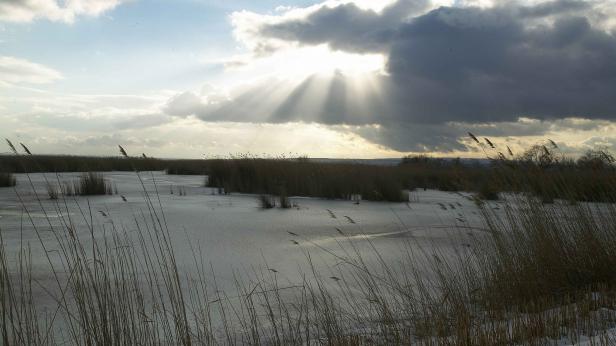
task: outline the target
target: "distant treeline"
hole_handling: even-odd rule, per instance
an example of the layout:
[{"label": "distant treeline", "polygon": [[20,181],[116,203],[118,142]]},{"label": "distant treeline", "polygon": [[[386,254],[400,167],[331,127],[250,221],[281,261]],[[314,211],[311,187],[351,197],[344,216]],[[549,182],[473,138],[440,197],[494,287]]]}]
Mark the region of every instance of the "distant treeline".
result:
[{"label": "distant treeline", "polygon": [[169,174],[188,174],[201,175],[205,174],[205,164],[204,160],[189,159],[162,159],[143,157],[98,157],[51,155],[4,155],[0,157],[0,172],[16,173],[55,172],[91,172],[96,171],[100,172],[111,171],[165,171]]}]

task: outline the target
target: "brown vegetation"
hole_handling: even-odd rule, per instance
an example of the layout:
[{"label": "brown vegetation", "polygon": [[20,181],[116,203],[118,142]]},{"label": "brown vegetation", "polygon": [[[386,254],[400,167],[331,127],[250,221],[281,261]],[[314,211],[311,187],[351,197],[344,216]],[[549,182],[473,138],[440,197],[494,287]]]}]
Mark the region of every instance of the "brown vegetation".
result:
[{"label": "brown vegetation", "polygon": [[0,171],[0,187],[11,187],[16,185],[16,180],[12,173]]},{"label": "brown vegetation", "polygon": [[[366,239],[346,238],[341,252],[332,252],[293,232],[294,244],[306,243],[336,263],[327,274],[317,272],[314,266],[301,282],[291,287],[281,285],[273,268],[262,272],[249,287],[237,284],[237,300],[219,291],[215,282],[208,282],[198,249],[194,250],[195,267],[188,273],[179,273],[161,205],[143,190],[150,214],[128,230],[111,223],[113,232],[101,239],[94,238],[95,226],[83,232],[74,229],[70,214],[60,216],[60,224],[49,222],[61,262],[51,260],[50,251],[43,251],[51,269],[50,276],[58,294],[49,293],[58,308],[51,312],[37,308],[32,291],[39,283],[33,273],[29,247],[21,248],[16,259],[7,257],[7,249],[0,234],[0,328],[3,345],[49,345],[58,343],[57,324],[63,323],[62,343],[101,345],[130,344],[258,344],[293,345],[316,344],[343,345],[372,344],[481,345],[510,344],[546,344],[564,338],[577,343],[582,335],[596,336],[595,343],[606,346],[615,341],[604,330],[614,327],[616,318],[616,206],[612,204],[563,203],[545,204],[531,194],[504,195],[503,212],[496,212],[489,203],[479,204],[486,230],[471,244],[454,244],[453,252],[443,253],[437,248],[425,248],[411,239],[405,245],[406,254],[394,261],[385,261],[373,246],[377,266],[369,266],[356,245],[358,241],[371,243]],[[512,168],[493,181],[522,183],[531,176]],[[603,179],[597,193],[604,195],[615,188]],[[561,170],[552,170],[550,177],[562,182]],[[557,195],[568,195],[569,189],[552,191]],[[312,265],[312,255],[306,251],[306,260]],[[85,239],[76,234],[92,234]],[[131,231],[137,238],[128,238]]]}]

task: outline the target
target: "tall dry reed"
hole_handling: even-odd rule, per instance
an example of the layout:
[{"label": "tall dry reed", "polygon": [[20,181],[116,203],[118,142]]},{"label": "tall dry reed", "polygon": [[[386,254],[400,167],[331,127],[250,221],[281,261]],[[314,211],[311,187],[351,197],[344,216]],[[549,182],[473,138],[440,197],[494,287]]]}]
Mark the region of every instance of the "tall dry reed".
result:
[{"label": "tall dry reed", "polygon": [[0,172],[0,187],[11,187],[16,185],[16,179],[12,173],[6,172]]},{"label": "tall dry reed", "polygon": [[[163,204],[157,194],[146,189],[140,172],[135,172],[142,187],[147,211],[136,214],[133,226],[116,224],[112,218],[105,226],[87,222],[79,228],[70,213],[59,213],[58,223],[49,219],[45,227],[31,222],[49,269],[45,276],[52,281],[43,282],[33,269],[31,247],[24,243],[15,251],[9,251],[0,231],[0,326],[3,345],[54,345],[179,344],[183,345],[248,344],[296,345],[315,344],[344,345],[372,344],[479,345],[512,344],[550,344],[565,339],[578,343],[583,335],[593,336],[595,344],[608,345],[615,341],[604,330],[614,327],[616,295],[614,290],[616,237],[614,204],[544,204],[534,196],[526,194],[506,195],[498,212],[487,202],[479,206],[485,225],[484,231],[471,245],[458,244],[448,251],[423,246],[414,239],[401,240],[404,252],[396,261],[386,260],[371,239],[348,235],[339,230],[341,251],[332,251],[299,234],[291,234],[304,252],[309,270],[298,283],[283,284],[273,269],[256,269],[253,281],[236,280],[236,293],[221,292],[198,247],[193,248],[194,267],[188,272],[179,271]],[[41,310],[33,293],[41,291],[55,304],[52,310]],[[313,263],[318,256],[337,264],[327,273],[320,272]],[[52,202],[57,211],[66,210],[72,199],[63,197]],[[32,205],[23,203],[24,218],[32,220]],[[51,231],[53,243],[43,239],[42,231]],[[377,262],[370,262],[364,249],[366,245],[373,250],[368,255]],[[91,211],[86,208],[80,217],[87,221]],[[39,198],[38,207],[45,209]]]}]

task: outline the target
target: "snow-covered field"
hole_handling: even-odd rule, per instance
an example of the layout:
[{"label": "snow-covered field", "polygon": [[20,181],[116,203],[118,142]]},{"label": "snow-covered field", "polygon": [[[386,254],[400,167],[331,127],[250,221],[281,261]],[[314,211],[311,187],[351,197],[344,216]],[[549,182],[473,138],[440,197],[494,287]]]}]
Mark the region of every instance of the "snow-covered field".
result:
[{"label": "snow-covered field", "polygon": [[[117,189],[117,194],[108,196],[72,197],[57,201],[48,200],[46,181],[53,183],[78,180],[80,173],[17,175],[17,188],[0,188],[0,229],[9,262],[14,261],[19,248],[27,244],[31,247],[34,280],[52,287],[48,261],[37,235],[36,228],[53,262],[57,256],[57,243],[50,229],[65,231],[58,220],[69,215],[77,234],[87,247],[91,234],[87,224],[94,224],[94,237],[102,239],[114,228],[135,232],[136,224],[149,215],[144,190],[150,195],[156,208],[161,208],[170,232],[180,272],[190,271],[197,251],[202,254],[204,262],[212,268],[209,275],[215,275],[218,288],[229,296],[234,296],[238,280],[247,280],[241,285],[250,286],[251,277],[256,271],[269,269],[280,283],[292,287],[302,282],[303,274],[309,272],[307,253],[311,256],[317,272],[328,278],[340,270],[335,254],[343,255],[342,247],[351,240],[369,266],[376,263],[375,249],[384,260],[394,262],[408,251],[408,245],[424,249],[437,249],[442,252],[466,251],[478,238],[486,234],[479,210],[468,194],[433,191],[413,191],[409,203],[362,202],[358,204],[349,201],[291,197],[294,208],[261,210],[256,196],[237,194],[221,195],[214,189],[204,187],[204,177],[169,175],[159,172],[142,172],[143,187],[135,173],[113,172],[103,174]],[[42,288],[35,295],[39,305],[52,307],[54,303]],[[498,213],[501,206],[499,202],[491,202],[488,206]],[[336,284],[332,279],[331,288],[335,292]]]},{"label": "snow-covered field", "polygon": [[[306,263],[302,248],[327,262],[329,257],[319,247],[336,251],[341,237],[336,227],[355,240],[370,239],[385,256],[396,256],[401,247],[400,239],[412,238],[446,246],[465,246],[469,234],[482,232],[482,225],[476,205],[461,194],[433,191],[413,191],[410,204],[361,201],[358,205],[348,201],[295,197],[290,198],[296,207],[289,209],[260,209],[256,196],[239,194],[219,195],[215,189],[203,187],[205,178],[198,176],[166,175],[159,172],[140,173],[147,189],[158,208],[158,197],[173,238],[174,247],[180,263],[193,263],[192,246],[201,248],[207,262],[212,264],[222,283],[231,279],[232,270],[250,270],[250,266],[263,265],[276,269],[281,277],[292,282],[299,278],[298,267]],[[49,245],[48,251],[52,251],[55,241],[49,231],[48,216],[51,221],[69,213],[82,240],[91,236],[85,224],[92,218],[99,237],[103,237],[105,227],[109,228],[111,222],[130,231],[135,228],[135,215],[139,219],[148,212],[142,187],[135,173],[113,172],[104,175],[117,189],[118,193],[111,196],[67,197],[66,201],[49,201],[45,180],[51,182],[77,180],[81,174],[29,174],[42,205],[42,209],[26,175],[18,175],[17,193],[11,188],[0,189],[0,225],[5,244],[9,250],[18,248],[20,242],[29,243],[33,247],[34,265],[47,263],[40,253],[39,242],[25,208]],[[180,196],[179,190],[185,191],[185,196]]]}]

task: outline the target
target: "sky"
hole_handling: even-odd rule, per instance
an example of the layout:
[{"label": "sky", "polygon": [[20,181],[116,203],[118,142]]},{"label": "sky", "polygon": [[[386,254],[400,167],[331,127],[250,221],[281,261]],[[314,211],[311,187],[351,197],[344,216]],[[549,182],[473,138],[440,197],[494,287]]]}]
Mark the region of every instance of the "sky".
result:
[{"label": "sky", "polygon": [[555,141],[564,153],[575,155],[592,148],[616,151],[616,0],[172,0],[0,0],[0,136],[28,145],[33,153],[50,154],[117,155],[118,144],[131,153],[160,157],[200,158],[247,154],[265,156],[355,158],[381,158],[415,154],[456,157],[481,157],[485,155],[466,134],[488,137],[499,147],[508,146],[518,152],[548,138]]}]

